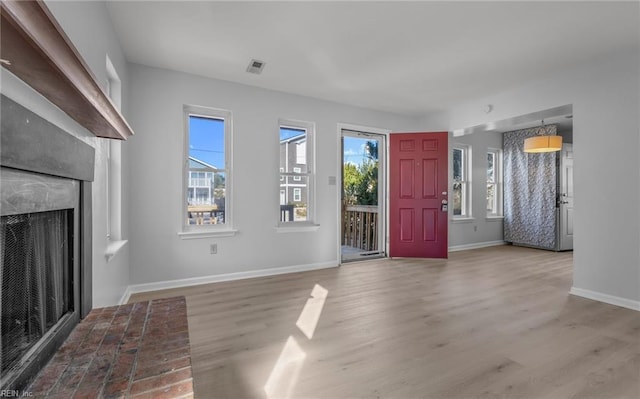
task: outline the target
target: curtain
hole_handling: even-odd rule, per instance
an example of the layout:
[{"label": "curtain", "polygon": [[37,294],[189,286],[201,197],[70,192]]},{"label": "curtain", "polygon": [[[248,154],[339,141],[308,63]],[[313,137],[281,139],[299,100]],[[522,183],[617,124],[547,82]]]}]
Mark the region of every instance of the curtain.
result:
[{"label": "curtain", "polygon": [[[541,134],[542,127],[528,129],[508,132],[503,135],[504,166],[504,240],[516,244],[551,249],[556,249],[556,227],[557,157],[558,152],[530,154],[524,152],[524,139]],[[555,134],[557,128],[553,125],[544,127],[544,134]]]}]

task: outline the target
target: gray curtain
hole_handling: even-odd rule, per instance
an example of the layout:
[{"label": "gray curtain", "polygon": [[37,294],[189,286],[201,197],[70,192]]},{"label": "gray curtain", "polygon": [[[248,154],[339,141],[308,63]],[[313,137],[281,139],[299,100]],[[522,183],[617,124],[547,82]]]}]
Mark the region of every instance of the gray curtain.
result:
[{"label": "gray curtain", "polygon": [[[531,154],[524,153],[524,140],[529,137],[539,135],[542,127],[504,133],[503,138],[504,164],[504,240],[516,244],[551,249],[556,249],[556,189],[557,170],[556,163],[558,152]],[[544,128],[546,134],[556,134],[556,127],[552,125]]]}]

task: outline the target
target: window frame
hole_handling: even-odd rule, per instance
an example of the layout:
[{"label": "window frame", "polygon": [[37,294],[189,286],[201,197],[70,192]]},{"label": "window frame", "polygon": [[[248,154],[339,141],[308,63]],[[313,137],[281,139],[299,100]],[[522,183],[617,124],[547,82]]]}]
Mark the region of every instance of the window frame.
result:
[{"label": "window frame", "polygon": [[454,143],[451,150],[452,166],[451,170],[452,176],[452,184],[451,188],[452,196],[454,191],[453,186],[457,182],[454,177],[453,158],[453,153],[456,149],[462,152],[462,161],[461,170],[462,178],[460,181],[462,190],[461,207],[461,215],[454,215],[453,201],[450,202],[451,206],[451,210],[452,220],[465,220],[473,218],[472,211],[472,161],[471,146],[466,144],[458,143]]},{"label": "window frame", "polygon": [[[106,166],[105,170],[106,188],[106,193],[105,197],[107,216],[106,232],[107,246],[105,252],[105,258],[108,263],[124,246],[129,241],[124,238],[122,228],[123,213],[122,212],[122,198],[124,190],[122,182],[122,153],[120,140],[107,140],[106,146]],[[122,103],[122,82],[108,54],[107,53],[105,62],[106,72],[106,94],[116,108],[120,111]]]},{"label": "window frame", "polygon": [[[277,231],[281,232],[296,231],[301,227],[309,227],[312,231],[318,226],[315,222],[316,218],[315,187],[316,181],[315,158],[315,123],[313,122],[285,119],[278,119],[278,153],[280,153],[280,129],[285,128],[300,130],[304,130],[306,135],[306,142],[305,146],[306,154],[306,171],[302,173],[302,168],[294,167],[300,170],[300,173],[288,172],[279,172],[279,176],[285,176],[284,182],[278,179],[278,191],[284,189],[285,191],[292,186],[298,186],[298,182],[303,180],[302,177],[306,177],[307,197],[307,220],[301,221],[280,221],[280,210],[278,206],[277,219]],[[290,178],[297,183],[289,183]],[[292,199],[294,194],[292,193]],[[280,203],[278,198],[278,204]]]},{"label": "window frame", "polygon": [[[233,201],[233,116],[231,111],[227,110],[209,107],[192,105],[183,105],[183,133],[182,172],[180,196],[180,210],[181,230],[177,233],[182,239],[216,237],[233,236],[237,232],[234,228]],[[205,118],[223,120],[224,124],[224,140],[225,162],[223,171],[225,178],[225,219],[223,224],[189,225],[187,218],[188,207],[187,200],[187,193],[190,178],[189,167],[189,149],[190,141],[189,128],[190,116],[201,117]]]},{"label": "window frame", "polygon": [[489,184],[494,184],[496,188],[495,193],[494,206],[495,204],[495,212],[490,212],[487,208],[487,218],[502,218],[503,216],[503,150],[495,148],[488,148],[487,154],[493,154],[494,158],[494,181],[490,182],[488,178],[488,163],[487,166],[487,190]]}]

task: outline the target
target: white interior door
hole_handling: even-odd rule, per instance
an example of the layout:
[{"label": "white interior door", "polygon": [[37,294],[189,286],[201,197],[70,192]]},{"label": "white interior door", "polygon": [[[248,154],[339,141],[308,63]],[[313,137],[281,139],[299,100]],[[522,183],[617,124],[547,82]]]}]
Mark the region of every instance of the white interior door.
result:
[{"label": "white interior door", "polygon": [[564,143],[560,158],[559,177],[559,250],[573,250],[574,217],[574,198],[573,175],[573,148],[572,144]]}]

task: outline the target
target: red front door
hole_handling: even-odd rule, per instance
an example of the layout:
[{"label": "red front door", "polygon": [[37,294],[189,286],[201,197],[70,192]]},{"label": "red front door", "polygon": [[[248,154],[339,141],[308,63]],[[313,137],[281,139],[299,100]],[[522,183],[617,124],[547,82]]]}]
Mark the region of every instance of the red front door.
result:
[{"label": "red front door", "polygon": [[[394,133],[390,135],[390,173],[389,184],[390,190],[389,221],[390,241],[389,256],[396,257],[447,258],[448,254],[448,184],[448,132],[437,132],[435,133]],[[447,206],[443,207],[443,200]]]}]

